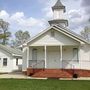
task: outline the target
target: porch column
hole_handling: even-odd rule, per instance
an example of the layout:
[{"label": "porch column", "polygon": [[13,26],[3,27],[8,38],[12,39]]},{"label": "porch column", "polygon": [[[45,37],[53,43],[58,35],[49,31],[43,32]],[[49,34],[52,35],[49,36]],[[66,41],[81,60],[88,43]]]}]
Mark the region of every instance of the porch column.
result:
[{"label": "porch column", "polygon": [[62,45],[60,45],[60,53],[61,51],[60,57],[61,55],[60,60],[61,64],[61,68],[63,68],[63,67],[62,63],[63,65],[62,60]]},{"label": "porch column", "polygon": [[27,69],[29,66],[29,47],[27,47]]},{"label": "porch column", "polygon": [[45,52],[45,69],[47,66],[47,60],[46,62],[47,58],[47,49],[45,44],[44,48]]}]

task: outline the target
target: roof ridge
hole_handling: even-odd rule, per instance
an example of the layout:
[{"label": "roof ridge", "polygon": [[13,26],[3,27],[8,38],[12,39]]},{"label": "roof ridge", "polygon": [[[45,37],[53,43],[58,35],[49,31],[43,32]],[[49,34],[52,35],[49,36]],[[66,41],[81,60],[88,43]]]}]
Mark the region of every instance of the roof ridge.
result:
[{"label": "roof ridge", "polygon": [[90,44],[86,39],[82,37],[78,34],[72,31],[67,28],[60,25],[61,26],[57,25],[52,25],[54,26],[51,26],[45,30],[44,30],[36,35],[37,36],[32,37],[30,40],[23,44],[23,47],[25,44],[25,46],[32,41],[37,38],[41,35],[43,34],[52,28],[53,28],[56,29],[54,28],[58,29],[59,32],[62,28],[62,31],[68,34],[71,34],[72,37],[76,37],[75,38],[88,44]]},{"label": "roof ridge", "polygon": [[80,35],[71,30],[66,27],[64,27],[61,25],[54,25],[59,28],[60,28],[60,27],[64,29],[64,31],[67,31],[75,36],[75,35],[78,36],[79,39],[82,39],[88,43],[89,43],[87,40]]},{"label": "roof ridge", "polygon": [[0,44],[0,47],[4,49],[10,53],[12,54],[16,54],[21,55],[22,53],[23,52],[19,50],[11,47],[9,46],[4,45]]}]

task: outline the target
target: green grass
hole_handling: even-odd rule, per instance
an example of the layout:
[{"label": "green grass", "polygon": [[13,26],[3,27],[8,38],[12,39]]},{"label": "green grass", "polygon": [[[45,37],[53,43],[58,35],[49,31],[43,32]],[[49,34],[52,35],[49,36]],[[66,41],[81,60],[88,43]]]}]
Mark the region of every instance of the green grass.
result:
[{"label": "green grass", "polygon": [[90,90],[90,81],[68,81],[64,80],[66,81],[62,80],[50,80],[52,79],[46,80],[33,80],[27,79],[29,80],[23,80],[9,79],[0,79],[0,90]]}]

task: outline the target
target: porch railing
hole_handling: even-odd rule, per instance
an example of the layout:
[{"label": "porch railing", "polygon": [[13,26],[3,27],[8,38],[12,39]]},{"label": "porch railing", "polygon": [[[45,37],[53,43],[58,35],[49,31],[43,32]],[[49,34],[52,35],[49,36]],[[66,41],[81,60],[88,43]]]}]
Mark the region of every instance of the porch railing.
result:
[{"label": "porch railing", "polygon": [[62,69],[65,68],[63,69],[68,69],[66,67],[73,69],[75,69],[75,66],[73,64],[80,62],[77,60],[63,60],[61,61],[62,65]]},{"label": "porch railing", "polygon": [[[62,60],[60,63],[60,68],[63,69],[77,69],[74,67],[79,67],[79,70],[82,66],[83,64],[86,68],[87,67],[90,65],[90,61],[88,60]],[[37,68],[42,68],[40,69],[45,68],[45,60],[29,60],[29,64],[28,67]],[[87,66],[87,64],[88,64],[88,65]]]},{"label": "porch railing", "polygon": [[43,69],[45,68],[45,61],[43,60],[29,60],[29,67],[32,67],[34,70],[34,68]]}]

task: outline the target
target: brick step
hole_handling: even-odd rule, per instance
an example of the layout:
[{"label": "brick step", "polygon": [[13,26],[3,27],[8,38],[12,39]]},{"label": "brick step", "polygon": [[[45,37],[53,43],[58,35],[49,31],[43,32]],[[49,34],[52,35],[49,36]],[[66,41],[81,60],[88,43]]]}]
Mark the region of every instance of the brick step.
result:
[{"label": "brick step", "polygon": [[79,78],[80,77],[90,77],[90,70],[86,70],[74,69],[75,70],[71,69],[43,69],[45,70],[41,69],[36,69],[28,68],[27,70],[27,74],[28,76],[37,77],[54,77],[58,78],[56,77],[61,78],[70,78],[74,75],[72,74],[77,74]]},{"label": "brick step", "polygon": [[71,74],[65,71],[59,70],[43,70],[45,71],[42,70],[38,72],[36,72],[31,76],[34,77],[47,77],[48,78],[52,77],[55,78],[53,77],[58,78],[69,78],[70,77],[71,79],[72,75]]}]

